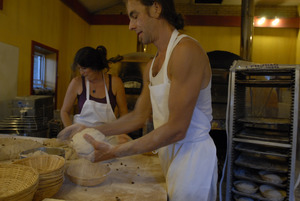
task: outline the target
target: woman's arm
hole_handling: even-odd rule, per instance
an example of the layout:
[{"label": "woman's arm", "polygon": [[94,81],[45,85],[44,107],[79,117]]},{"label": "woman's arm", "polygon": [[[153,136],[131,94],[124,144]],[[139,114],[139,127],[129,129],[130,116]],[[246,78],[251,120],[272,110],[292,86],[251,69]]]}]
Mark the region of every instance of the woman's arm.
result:
[{"label": "woman's arm", "polygon": [[81,77],[75,77],[77,78],[73,78],[68,87],[64,100],[63,105],[60,112],[61,119],[63,123],[64,127],[66,127],[72,125],[73,121],[70,117],[73,107],[75,101],[79,90],[80,90],[81,86]]},{"label": "woman's arm", "polygon": [[124,86],[122,81],[119,77],[115,76],[112,76],[112,84],[113,92],[115,92],[116,99],[118,110],[119,116],[122,116],[128,113],[127,103],[126,98]]}]

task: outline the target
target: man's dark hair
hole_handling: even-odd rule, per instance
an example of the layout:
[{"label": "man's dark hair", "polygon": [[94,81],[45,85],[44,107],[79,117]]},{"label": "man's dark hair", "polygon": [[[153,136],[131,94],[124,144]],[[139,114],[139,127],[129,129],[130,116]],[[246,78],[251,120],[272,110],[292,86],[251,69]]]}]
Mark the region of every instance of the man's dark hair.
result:
[{"label": "man's dark hair", "polygon": [[175,5],[173,0],[140,0],[141,3],[146,6],[152,6],[154,2],[155,2],[159,3],[162,7],[161,17],[165,19],[172,25],[177,29],[183,29],[184,27],[184,20],[181,14],[177,14],[176,12]]}]

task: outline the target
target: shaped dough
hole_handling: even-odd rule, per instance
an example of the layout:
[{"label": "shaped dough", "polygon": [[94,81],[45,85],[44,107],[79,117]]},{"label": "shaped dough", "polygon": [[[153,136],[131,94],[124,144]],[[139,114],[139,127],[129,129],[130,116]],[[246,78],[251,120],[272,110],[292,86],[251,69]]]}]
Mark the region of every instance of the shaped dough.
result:
[{"label": "shaped dough", "polygon": [[88,142],[83,138],[84,134],[88,134],[92,136],[96,141],[102,141],[105,139],[105,135],[103,134],[99,131],[93,128],[87,128],[75,134],[72,138],[72,145],[78,155],[87,155],[94,151],[94,147]]}]

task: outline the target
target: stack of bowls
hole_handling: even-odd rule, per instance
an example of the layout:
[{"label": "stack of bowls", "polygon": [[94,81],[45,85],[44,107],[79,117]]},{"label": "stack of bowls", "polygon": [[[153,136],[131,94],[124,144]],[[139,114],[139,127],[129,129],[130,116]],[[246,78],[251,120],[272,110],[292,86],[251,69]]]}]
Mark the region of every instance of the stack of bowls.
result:
[{"label": "stack of bowls", "polygon": [[58,192],[63,183],[64,179],[64,172],[65,160],[63,157],[55,155],[41,155],[39,156],[35,156],[22,159],[15,162],[13,163],[31,167],[37,170],[39,174],[39,182],[38,187],[33,199],[35,201],[40,201],[44,199],[45,198],[50,198]]},{"label": "stack of bowls", "polygon": [[3,201],[31,201],[33,198],[38,188],[39,176],[38,172],[33,168],[21,165],[11,164],[1,164],[0,167],[0,200]]}]

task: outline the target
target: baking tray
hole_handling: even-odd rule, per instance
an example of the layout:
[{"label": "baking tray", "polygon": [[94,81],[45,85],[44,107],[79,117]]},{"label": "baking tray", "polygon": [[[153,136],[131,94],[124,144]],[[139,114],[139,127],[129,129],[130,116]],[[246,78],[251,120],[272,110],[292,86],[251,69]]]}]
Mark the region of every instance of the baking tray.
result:
[{"label": "baking tray", "polygon": [[290,120],[291,119],[279,118],[265,118],[251,117],[247,117],[245,118],[241,118],[236,121],[238,121],[248,123],[259,124],[263,124],[280,125],[289,125],[291,123]]},{"label": "baking tray", "polygon": [[276,160],[273,160],[260,157],[256,157],[252,156],[249,154],[241,153],[235,161],[235,164],[241,166],[245,167],[250,168],[261,170],[276,172],[281,173],[287,173],[288,171],[288,164],[283,162],[280,162]]},{"label": "baking tray", "polygon": [[288,131],[275,131],[264,129],[246,128],[235,135],[238,137],[250,139],[261,140],[270,142],[289,143],[289,138],[286,133]]},{"label": "baking tray", "polygon": [[288,87],[292,85],[293,83],[293,81],[291,80],[271,80],[273,81],[267,80],[236,80],[236,83],[243,85],[259,87]]},{"label": "baking tray", "polygon": [[[238,195],[239,195],[255,199],[262,201],[273,201],[269,199],[264,197],[258,192],[253,194],[249,194],[245,193],[239,191],[234,188],[232,188],[232,192]],[[286,197],[284,200],[284,201],[288,201]]]},{"label": "baking tray", "polygon": [[276,156],[283,157],[288,157],[289,151],[285,149],[276,148],[274,147],[264,146],[260,146],[255,144],[241,143],[237,143],[237,144],[235,147],[236,150],[245,152],[250,153],[259,154],[263,154]]},{"label": "baking tray", "polygon": [[270,184],[274,186],[282,188],[286,188],[287,187],[286,182],[281,183],[281,184],[276,183],[272,183],[264,180],[261,178],[257,172],[252,170],[253,171],[246,169],[248,168],[237,168],[233,171],[233,175],[238,179],[253,181],[253,182],[263,184]]}]

